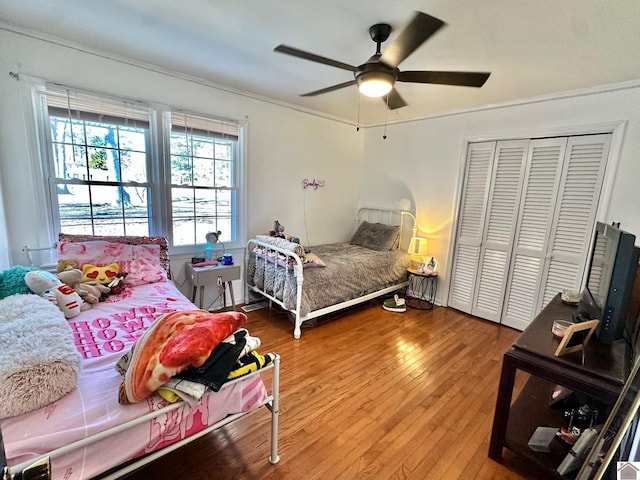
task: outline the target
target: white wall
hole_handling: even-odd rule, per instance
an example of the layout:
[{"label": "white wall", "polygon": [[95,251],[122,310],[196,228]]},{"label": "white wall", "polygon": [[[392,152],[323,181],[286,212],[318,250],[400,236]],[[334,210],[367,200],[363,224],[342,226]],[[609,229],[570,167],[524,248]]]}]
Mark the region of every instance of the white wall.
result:
[{"label": "white wall", "polygon": [[626,123],[619,150],[613,149],[610,164],[616,168],[606,173],[610,176],[608,206],[599,212],[598,221],[620,221],[623,229],[640,236],[640,197],[638,190],[640,183],[640,88],[635,84],[600,92],[561,99],[548,100],[422,120],[404,124],[387,126],[387,140],[382,140],[382,128],[368,128],[365,133],[365,173],[362,178],[362,203],[375,200],[404,202],[416,209],[419,228],[427,236],[430,253],[440,260],[440,277],[437,297],[440,304],[446,302],[448,291],[448,263],[458,198],[466,140],[512,138],[520,136],[545,134],[555,130],[569,132],[587,130],[594,125]]},{"label": "white wall", "polygon": [[[24,112],[29,111],[28,76],[92,91],[177,107],[199,113],[239,120],[248,119],[247,168],[246,172],[248,212],[246,230],[248,236],[267,232],[276,218],[286,226],[286,232],[299,237],[306,243],[319,243],[344,240],[353,231],[358,193],[351,180],[359,176],[362,166],[362,135],[349,125],[239,94],[227,92],[211,86],[59,45],[0,30],[0,103],[0,145],[1,189],[9,255],[0,255],[0,269],[27,262],[21,248],[25,243],[34,246],[48,245],[54,232],[48,231],[46,214],[34,193],[46,189],[40,180],[38,159],[27,134],[33,123]],[[302,182],[304,178],[325,180],[325,188],[303,191]],[[171,263],[179,283],[185,279],[180,259]],[[9,72],[20,73],[20,81],[10,76]],[[231,252],[241,262],[242,251]],[[239,281],[235,298],[242,290]]]}]

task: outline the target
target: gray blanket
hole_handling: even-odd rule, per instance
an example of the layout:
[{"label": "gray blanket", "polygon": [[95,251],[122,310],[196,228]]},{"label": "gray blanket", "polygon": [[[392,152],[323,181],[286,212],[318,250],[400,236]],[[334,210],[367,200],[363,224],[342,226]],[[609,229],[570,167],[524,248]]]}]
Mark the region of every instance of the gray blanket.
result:
[{"label": "gray blanket", "polygon": [[[362,296],[404,281],[409,263],[409,255],[403,251],[376,251],[348,243],[339,243],[311,247],[311,251],[326,263],[326,267],[313,267],[304,269],[304,280],[302,296],[301,315],[305,316],[310,312]],[[285,308],[293,310],[296,306],[297,283],[292,270],[284,268],[271,260],[252,256],[248,270],[250,283],[283,301]]]}]

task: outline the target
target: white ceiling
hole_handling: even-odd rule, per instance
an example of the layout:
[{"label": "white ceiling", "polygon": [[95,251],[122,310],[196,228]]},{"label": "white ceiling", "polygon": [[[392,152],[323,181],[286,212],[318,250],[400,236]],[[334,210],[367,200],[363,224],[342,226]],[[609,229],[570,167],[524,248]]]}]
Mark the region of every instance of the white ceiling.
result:
[{"label": "white ceiling", "polygon": [[[353,65],[361,65],[376,51],[367,31],[370,25],[381,22],[392,24],[391,42],[418,9],[448,23],[400,65],[400,70],[438,70],[489,71],[493,74],[482,88],[400,83],[395,87],[409,105],[388,113],[388,122],[429,116],[544,95],[640,79],[640,0],[437,0],[425,1],[403,0],[230,0],[81,0],[0,0],[0,26],[27,33],[42,32],[47,39],[60,39],[93,52],[131,59],[209,81],[325,114],[353,123],[357,121],[359,97],[355,86],[314,97],[302,97],[298,95],[353,79],[351,72],[273,52],[273,48],[281,43]],[[382,123],[386,109],[381,100],[362,97],[360,104],[360,122],[366,124]]]}]

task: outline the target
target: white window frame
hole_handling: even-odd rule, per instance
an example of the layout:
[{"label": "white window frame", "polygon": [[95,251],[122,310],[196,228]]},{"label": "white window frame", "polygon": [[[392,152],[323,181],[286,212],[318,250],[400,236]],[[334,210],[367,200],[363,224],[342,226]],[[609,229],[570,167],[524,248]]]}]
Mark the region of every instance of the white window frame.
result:
[{"label": "white window frame", "polygon": [[[206,114],[190,112],[160,104],[144,104],[149,110],[149,137],[147,143],[147,174],[149,214],[148,212],[149,235],[162,235],[168,239],[172,253],[190,253],[202,251],[207,240],[198,238],[196,244],[177,247],[173,245],[172,225],[170,144],[171,124],[171,112],[175,112],[209,119],[213,122],[220,122],[237,124],[238,136],[234,151],[234,177],[233,182],[236,186],[235,217],[235,231],[232,235],[232,241],[225,242],[225,249],[243,248],[244,244],[246,225],[246,186],[244,173],[246,161],[246,138],[247,122],[225,119]],[[56,177],[53,157],[47,99],[47,89],[44,83],[34,82],[32,93],[38,150],[40,159],[42,180],[48,193],[44,199],[47,215],[50,220],[51,238],[57,241],[57,236],[60,231],[60,223],[55,186],[51,179]],[[140,104],[139,102],[69,87],[69,91],[75,91],[109,100]]]}]

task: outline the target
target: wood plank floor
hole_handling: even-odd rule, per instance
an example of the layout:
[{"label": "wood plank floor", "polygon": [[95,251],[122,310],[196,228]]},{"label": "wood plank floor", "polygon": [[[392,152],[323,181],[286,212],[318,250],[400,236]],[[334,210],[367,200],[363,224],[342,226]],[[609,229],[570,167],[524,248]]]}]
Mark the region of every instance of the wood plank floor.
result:
[{"label": "wood plank floor", "polygon": [[[269,412],[261,409],[158,460],[128,477],[134,479],[339,479],[510,479],[545,478],[532,470],[530,464],[505,449],[503,465],[487,458],[488,445],[503,353],[519,335],[517,331],[468,316],[452,309],[437,307],[430,311],[408,310],[404,314],[384,311],[379,300],[319,322],[318,326],[304,329],[301,340],[293,340],[291,323],[286,315],[275,310],[264,309],[248,313],[250,333],[263,339],[261,351],[276,351],[281,355],[280,464],[269,464]],[[517,388],[521,387],[524,379],[517,378]]]}]

